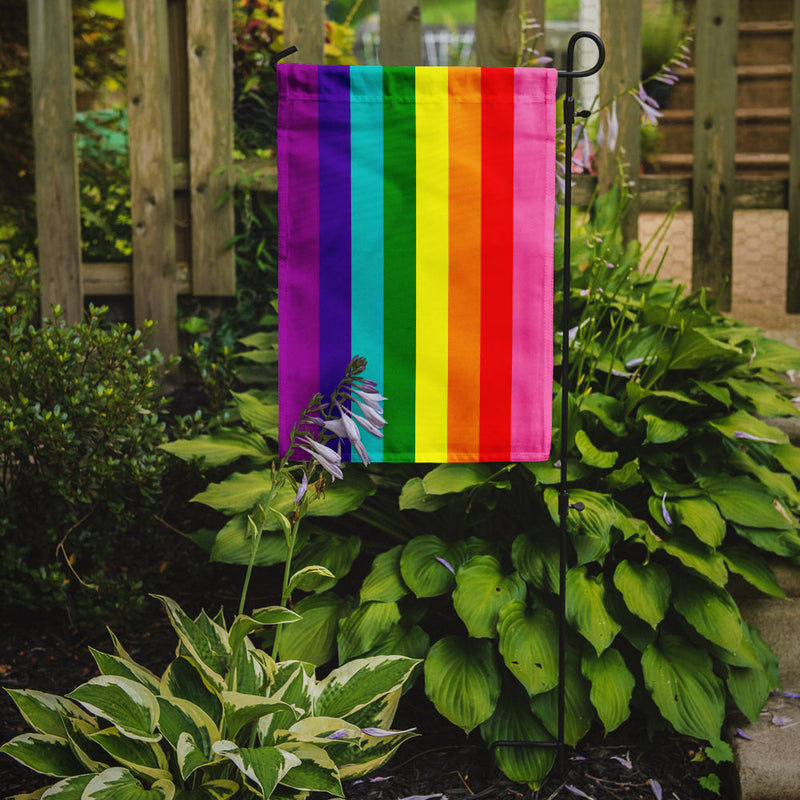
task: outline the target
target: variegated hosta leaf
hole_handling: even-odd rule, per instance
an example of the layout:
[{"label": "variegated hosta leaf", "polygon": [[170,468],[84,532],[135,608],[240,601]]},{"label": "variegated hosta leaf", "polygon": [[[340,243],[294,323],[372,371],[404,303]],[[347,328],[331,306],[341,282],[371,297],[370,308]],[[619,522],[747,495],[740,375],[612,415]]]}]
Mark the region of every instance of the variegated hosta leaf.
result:
[{"label": "variegated hosta leaf", "polygon": [[175,796],[174,800],[227,800],[235,795],[240,788],[240,784],[230,780],[220,779],[207,782],[196,788],[185,790],[178,790]]},{"label": "variegated hosta leaf", "polygon": [[152,742],[142,741],[123,736],[116,728],[112,727],[92,734],[88,737],[101,747],[117,762],[129,768],[133,774],[146,778],[151,781],[162,779],[170,780],[171,776],[167,759],[160,746]]},{"label": "variegated hosta leaf", "polygon": [[13,758],[32,770],[42,774],[57,777],[63,777],[83,774],[86,770],[73,754],[68,741],[64,738],[49,734],[29,733],[24,733],[12,739],[1,746],[0,751]]},{"label": "variegated hosta leaf", "polygon": [[295,710],[279,711],[261,719],[258,724],[258,733],[262,744],[273,744],[275,731],[287,729],[295,723],[298,715],[310,713],[315,682],[313,664],[296,661],[278,662],[276,673],[270,695],[275,700],[280,700]]},{"label": "variegated hosta leaf", "polygon": [[101,673],[105,675],[115,675],[133,680],[141,684],[155,694],[159,691],[159,678],[149,670],[128,658],[107,654],[89,647]]},{"label": "variegated hosta leaf", "polygon": [[346,744],[350,742],[360,743],[363,736],[360,728],[356,725],[340,718],[324,716],[307,716],[296,721],[286,730],[279,731],[275,740],[280,745],[293,740],[303,741],[319,745],[328,749],[339,743]]},{"label": "variegated hosta leaf", "polygon": [[500,610],[497,628],[499,635],[498,648],[508,668],[531,696],[549,690],[558,684],[558,627],[554,615],[548,609],[528,609],[521,599],[509,603]]},{"label": "variegated hosta leaf", "polygon": [[[350,572],[353,563],[361,549],[361,538],[357,536],[337,536],[329,534],[325,536],[314,536],[293,560],[293,568],[302,573],[294,581],[294,585],[305,591],[321,592],[331,589],[336,583]],[[315,573],[310,567],[322,567],[324,571]]]},{"label": "variegated hosta leaf", "polygon": [[614,585],[621,593],[629,610],[647,623],[654,629],[663,619],[669,604],[671,585],[669,574],[665,567],[653,561],[643,564],[622,559],[616,567],[613,578]]},{"label": "variegated hosta leaf", "polygon": [[362,604],[370,601],[395,602],[408,594],[409,590],[402,578],[400,566],[400,559],[403,548],[401,544],[375,557],[371,570],[363,582],[360,593],[360,600]]},{"label": "variegated hosta leaf", "polygon": [[673,604],[678,613],[686,619],[694,629],[708,640],[729,651],[736,651],[742,640],[743,632],[741,616],[735,603],[726,590],[701,579],[686,575],[675,581],[673,588]]},{"label": "variegated hosta leaf", "polygon": [[294,660],[308,662],[318,666],[332,659],[336,651],[336,637],[340,617],[350,612],[351,607],[348,601],[329,592],[317,595],[311,595],[302,599],[294,607],[302,617],[300,621],[283,629],[281,634],[279,655],[282,660]]},{"label": "variegated hosta leaf", "polygon": [[593,646],[598,654],[602,653],[611,643],[621,628],[620,624],[610,615],[605,602],[606,587],[602,573],[593,577],[588,575],[586,566],[577,566],[569,569],[566,580],[566,614],[569,624],[585,637]]},{"label": "variegated hosta leaf", "polygon": [[[510,682],[503,689],[495,711],[480,727],[481,736],[487,745],[502,741],[550,742],[554,739],[530,710],[524,690]],[[506,746],[495,749],[495,757],[497,765],[507,777],[514,781],[525,784],[534,789],[538,789],[543,779],[549,774],[555,759],[555,748],[537,747],[513,747]]]},{"label": "variegated hosta leaf", "polygon": [[166,669],[161,679],[160,694],[165,697],[173,697],[186,700],[200,708],[219,726],[222,720],[222,701],[217,691],[200,671],[194,662],[184,657],[177,657]]},{"label": "variegated hosta leaf", "polygon": [[181,777],[185,780],[198,769],[206,766],[220,759],[214,754],[209,755],[199,746],[197,741],[189,732],[183,732],[179,734],[175,750],[178,767],[181,773]]},{"label": "variegated hosta leaf", "polygon": [[70,743],[73,753],[84,766],[83,772],[97,773],[111,766],[111,761],[102,750],[93,743],[90,736],[100,730],[96,720],[88,722],[82,719],[67,716],[64,720],[67,739]]},{"label": "variegated hosta leaf", "polygon": [[[399,746],[405,741],[417,735],[412,729],[403,731],[384,731],[378,736],[366,734],[362,740],[360,746],[353,745],[341,754],[335,751],[330,753],[339,768],[339,775],[341,779],[353,779],[362,777],[378,769],[393,756]],[[369,732],[368,728],[362,729],[362,733]]]},{"label": "variegated hosta leaf", "polygon": [[646,649],[642,657],[642,666],[645,685],[662,714],[679,733],[707,740],[715,740],[719,738],[724,715],[724,694],[721,681],[714,673],[710,656],[704,651],[694,647],[680,636],[668,634]]},{"label": "variegated hosta leaf", "polygon": [[306,791],[322,791],[337,797],[344,797],[337,766],[324,749],[313,744],[305,742],[289,741],[279,745],[280,749],[295,756],[300,760],[300,764],[290,769],[281,779],[281,784],[297,790]]},{"label": "variegated hosta leaf", "polygon": [[469,556],[466,544],[462,541],[447,543],[432,534],[413,538],[404,548],[400,560],[401,574],[404,582],[417,597],[432,597],[444,594],[452,589],[455,583],[455,573],[461,565]]},{"label": "variegated hosta leaf", "polygon": [[273,679],[276,667],[273,659],[265,652],[254,647],[248,638],[235,652],[231,672],[228,677],[228,682],[230,689],[247,694],[266,695]]},{"label": "variegated hosta leaf", "polygon": [[[211,745],[220,738],[220,731],[214,721],[199,707],[188,701],[181,698],[163,696],[158,698],[160,710],[159,723],[159,728],[167,741],[177,751],[180,739],[183,734],[191,735],[194,746],[201,751],[206,760],[210,760],[212,756]],[[188,776],[182,775],[184,779]]]},{"label": "variegated hosta leaf", "polygon": [[222,693],[225,723],[225,728],[229,736],[235,737],[244,726],[270,714],[280,711],[293,711],[289,704],[273,698],[226,691]]},{"label": "variegated hosta leaf", "polygon": [[441,714],[468,733],[491,716],[495,709],[501,691],[501,678],[497,666],[494,644],[488,640],[449,636],[439,640],[432,646],[424,665],[426,693]]},{"label": "variegated hosta leaf", "polygon": [[88,722],[92,721],[91,717],[84,712],[82,708],[72,701],[59,696],[34,690],[9,689],[6,690],[29,726],[37,732],[61,737],[65,735],[63,718],[67,716],[83,719]]},{"label": "variegated hosta leaf", "polygon": [[139,683],[124,677],[101,675],[80,686],[67,695],[81,704],[89,712],[109,721],[126,736],[144,741],[159,741],[160,735],[156,730],[159,711],[155,696]]},{"label": "variegated hosta leaf", "polygon": [[240,748],[232,741],[222,740],[215,743],[213,747],[215,753],[230,760],[249,781],[260,789],[265,798],[269,798],[277,785],[290,769],[301,764],[300,760],[297,756],[272,746],[252,748]]},{"label": "variegated hosta leaf", "polygon": [[324,679],[317,684],[313,701],[314,714],[318,715],[346,718],[376,700],[401,688],[411,675],[419,661],[401,656],[381,656],[354,660],[335,669]]},{"label": "variegated hosta leaf", "polygon": [[231,626],[228,635],[229,645],[232,652],[236,651],[247,636],[266,625],[284,624],[299,621],[302,617],[295,612],[282,606],[273,606],[260,609],[253,612],[252,616],[238,615]]},{"label": "variegated hosta leaf", "polygon": [[127,769],[119,767],[113,767],[93,777],[84,790],[81,800],[174,800],[176,788],[171,781],[157,781],[148,789],[144,788],[141,783]]},{"label": "variegated hosta leaf", "polygon": [[226,674],[230,665],[231,653],[227,631],[203,615],[195,621],[188,617],[176,602],[166,596],[156,596],[162,603],[167,611],[172,625],[186,653],[194,660],[212,684],[218,689],[224,688],[224,680],[222,676]]},{"label": "variegated hosta leaf", "polygon": [[17,796],[7,799],[10,800],[39,797],[43,800],[50,798],[54,800],[81,800],[85,788],[95,776],[94,773],[68,777],[47,788],[40,796],[39,793],[29,795]]},{"label": "variegated hosta leaf", "polygon": [[453,604],[457,614],[465,624],[470,636],[477,638],[495,638],[497,634],[497,623],[499,610],[507,603],[514,600],[523,600],[528,588],[519,573],[503,574],[499,561],[492,556],[480,555],[472,558],[458,569],[456,576],[457,587],[453,593]]},{"label": "variegated hosta leaf", "polygon": [[635,683],[635,678],[628,669],[618,649],[609,648],[598,656],[593,653],[588,653],[583,657],[581,666],[583,675],[591,682],[590,700],[595,708],[607,734],[619,727],[630,715],[630,703]]},{"label": "variegated hosta leaf", "polygon": [[383,640],[391,629],[399,622],[401,616],[397,604],[393,602],[369,602],[360,605],[349,615],[340,620],[337,639],[340,664],[364,654]]}]

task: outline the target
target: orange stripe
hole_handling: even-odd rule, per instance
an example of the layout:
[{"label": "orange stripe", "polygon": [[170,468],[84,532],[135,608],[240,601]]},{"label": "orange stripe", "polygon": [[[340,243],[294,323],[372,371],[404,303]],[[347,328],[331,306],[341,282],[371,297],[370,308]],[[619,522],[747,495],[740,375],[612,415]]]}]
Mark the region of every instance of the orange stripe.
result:
[{"label": "orange stripe", "polygon": [[449,295],[448,314],[449,332],[447,442],[449,459],[465,461],[479,460],[480,378],[476,366],[479,362],[481,335],[481,72],[478,68],[450,68],[449,73],[449,141],[450,158],[449,179],[450,204],[449,213]]}]

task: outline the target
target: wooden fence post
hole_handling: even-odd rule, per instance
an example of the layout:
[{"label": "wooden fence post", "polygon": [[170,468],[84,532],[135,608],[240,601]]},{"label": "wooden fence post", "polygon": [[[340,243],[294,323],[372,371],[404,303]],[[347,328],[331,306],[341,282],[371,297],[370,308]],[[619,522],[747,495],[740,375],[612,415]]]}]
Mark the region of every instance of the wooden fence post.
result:
[{"label": "wooden fence post", "polygon": [[526,19],[534,16],[541,27],[542,36],[539,42],[539,53],[543,55],[545,11],[545,0],[476,0],[476,52],[478,66],[489,66],[512,67],[518,64],[522,42],[522,27]]},{"label": "wooden fence post", "polygon": [[624,180],[633,184],[633,196],[627,213],[622,221],[623,238],[628,241],[638,238],[638,219],[640,208],[639,188],[641,107],[633,97],[625,93],[641,81],[641,46],[642,4],[637,0],[606,0],[601,6],[601,31],[607,54],[605,65],[599,75],[600,94],[599,101],[601,109],[616,98],[616,108],[619,130],[616,142],[609,142],[610,107],[603,110],[601,120],[605,133],[605,142],[598,155],[599,191],[608,191],[619,176],[619,161],[623,162]]},{"label": "wooden fence post", "polygon": [[737,74],[738,0],[698,0],[696,8],[694,139],[693,190],[693,245],[692,288],[709,287],[715,295],[719,293],[721,310],[730,310],[733,248],[733,212],[735,197],[735,145]]},{"label": "wooden fence post", "polygon": [[71,0],[29,0],[29,42],[32,89],[33,131],[35,146],[35,181],[42,316],[50,316],[50,306],[58,304],[64,309],[64,319],[69,324],[77,323],[83,318],[83,298],[81,278],[80,215],[76,139],[74,126],[75,116],[73,33]]},{"label": "wooden fence post", "polygon": [[227,244],[234,234],[233,176],[231,172],[233,157],[233,70],[232,47],[232,5],[230,0],[194,0],[187,5],[187,47],[189,67],[190,177],[192,232],[191,265],[192,294],[197,295],[234,295],[236,290],[235,271],[235,250]]},{"label": "wooden fence post", "polygon": [[309,64],[324,64],[324,0],[285,0],[284,7],[284,43],[286,47],[293,45],[298,48],[298,52],[286,60]]},{"label": "wooden fence post", "polygon": [[153,341],[154,346],[166,354],[175,354],[178,350],[176,298],[175,211],[173,189],[172,140],[167,10],[166,0],[126,0],[125,19],[127,61],[131,186],[131,207],[133,227],[133,264],[132,271],[135,321],[139,325],[146,319],[158,321]]},{"label": "wooden fence post", "polygon": [[387,66],[415,66],[421,63],[422,48],[421,37],[421,17],[419,0],[380,0],[379,6],[380,22],[380,64]]},{"label": "wooden fence post", "polygon": [[789,226],[788,249],[786,313],[800,313],[800,3],[795,2],[794,7],[793,56],[791,102],[790,164],[788,201],[789,213]]}]

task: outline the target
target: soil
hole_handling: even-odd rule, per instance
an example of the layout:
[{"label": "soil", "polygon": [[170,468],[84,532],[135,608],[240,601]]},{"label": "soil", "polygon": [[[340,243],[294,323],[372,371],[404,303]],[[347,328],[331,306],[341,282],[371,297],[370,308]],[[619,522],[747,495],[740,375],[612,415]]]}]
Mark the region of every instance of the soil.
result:
[{"label": "soil", "polygon": [[[561,798],[627,799],[706,800],[715,796],[700,787],[699,780],[712,771],[722,778],[721,797],[735,797],[731,774],[698,757],[702,755],[700,743],[674,734],[660,733],[649,739],[645,722],[635,718],[604,740],[600,731],[593,731],[575,751],[568,751],[563,776],[555,769],[538,792],[510,781],[497,769],[476,734],[468,737],[437,715],[418,685],[404,697],[394,725],[399,728],[416,727],[421,735],[402,746],[394,758],[374,776],[344,785],[348,800],[397,800],[404,798],[439,800],[440,795],[452,800],[550,800]],[[98,673],[88,647],[111,651],[109,636],[102,631],[88,636],[69,629],[63,620],[16,617],[0,621],[0,685],[9,688],[31,688],[62,695]],[[138,623],[128,630],[118,624],[114,631],[133,658],[160,673],[174,655],[175,636],[155,599],[145,627]],[[204,606],[215,609],[219,596],[233,600],[238,575],[216,569],[213,581],[184,588],[176,575],[171,594],[191,613]],[[36,789],[47,782],[6,756],[0,754],[0,796]],[[0,741],[6,741],[27,729],[7,693],[0,693]]]}]

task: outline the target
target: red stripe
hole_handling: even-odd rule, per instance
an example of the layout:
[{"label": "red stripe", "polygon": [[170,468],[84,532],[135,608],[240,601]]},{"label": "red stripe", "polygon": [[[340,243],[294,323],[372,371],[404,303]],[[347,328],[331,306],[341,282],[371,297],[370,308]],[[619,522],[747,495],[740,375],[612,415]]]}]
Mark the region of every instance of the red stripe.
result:
[{"label": "red stripe", "polygon": [[510,461],[513,290],[513,179],[514,69],[482,69],[481,169],[482,181],[481,204],[481,296],[482,300],[480,370],[480,461]]}]

